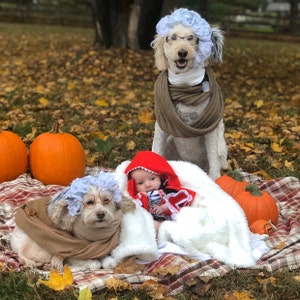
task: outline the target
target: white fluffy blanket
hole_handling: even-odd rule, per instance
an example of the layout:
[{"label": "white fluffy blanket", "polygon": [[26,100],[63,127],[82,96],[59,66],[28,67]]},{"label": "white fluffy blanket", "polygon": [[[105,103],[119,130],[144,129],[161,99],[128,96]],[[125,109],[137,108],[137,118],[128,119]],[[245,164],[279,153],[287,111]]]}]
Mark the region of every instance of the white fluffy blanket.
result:
[{"label": "white fluffy blanket", "polygon": [[[164,248],[176,244],[183,252],[198,258],[200,254],[208,255],[231,266],[240,267],[250,267],[255,265],[255,261],[260,257],[255,257],[251,244],[252,236],[250,231],[243,211],[233,198],[226,193],[197,166],[188,162],[178,161],[168,161],[179,177],[182,187],[189,188],[197,193],[192,206],[183,208],[177,216],[176,220],[172,221],[164,221],[161,225],[158,234],[158,246],[163,254]],[[143,209],[138,208],[136,212],[125,215],[123,220],[121,241],[118,247],[112,251],[112,256],[117,262],[129,255],[137,255],[139,259],[152,260],[158,257],[158,253],[157,245],[155,243],[155,234],[153,222],[150,217],[150,214]],[[129,197],[127,190],[127,177],[123,171],[131,161],[125,161],[118,166],[115,171],[116,178],[124,195]]]}]

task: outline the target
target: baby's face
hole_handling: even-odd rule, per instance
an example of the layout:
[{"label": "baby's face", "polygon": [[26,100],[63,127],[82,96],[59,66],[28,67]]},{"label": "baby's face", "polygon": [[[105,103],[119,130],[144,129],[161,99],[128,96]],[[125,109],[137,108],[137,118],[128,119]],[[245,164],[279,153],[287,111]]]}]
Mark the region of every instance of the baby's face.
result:
[{"label": "baby's face", "polygon": [[131,172],[131,177],[135,182],[137,192],[147,192],[159,189],[161,184],[161,180],[159,175],[148,172],[142,169],[138,169]]}]

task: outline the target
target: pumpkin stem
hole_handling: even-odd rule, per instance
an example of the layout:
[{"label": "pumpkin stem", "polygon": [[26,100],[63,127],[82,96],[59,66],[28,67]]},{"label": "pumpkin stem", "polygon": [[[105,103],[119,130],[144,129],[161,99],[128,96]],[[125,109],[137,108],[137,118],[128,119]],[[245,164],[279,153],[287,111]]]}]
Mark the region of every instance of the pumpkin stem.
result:
[{"label": "pumpkin stem", "polygon": [[[270,221],[272,220],[268,220],[266,224],[264,225],[264,229],[269,235],[275,232],[276,230],[276,226]],[[268,225],[272,227],[270,228],[268,228]]]},{"label": "pumpkin stem", "polygon": [[237,181],[240,182],[244,181],[243,180],[243,179],[239,171],[235,170],[229,170],[227,173],[227,175],[231,177]]},{"label": "pumpkin stem", "polygon": [[250,193],[251,195],[259,197],[260,196],[262,196],[262,194],[257,185],[251,184],[250,184],[245,187],[245,191],[251,192]]},{"label": "pumpkin stem", "polygon": [[63,125],[63,120],[61,119],[59,120],[57,120],[54,124],[51,130],[50,129],[50,133],[63,133],[63,130],[62,132],[61,128]]}]

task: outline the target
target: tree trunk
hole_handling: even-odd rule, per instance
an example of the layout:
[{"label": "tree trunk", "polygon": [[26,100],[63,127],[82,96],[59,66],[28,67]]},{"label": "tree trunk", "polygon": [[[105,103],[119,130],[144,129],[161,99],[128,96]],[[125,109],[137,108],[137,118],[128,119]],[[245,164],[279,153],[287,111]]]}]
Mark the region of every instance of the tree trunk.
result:
[{"label": "tree trunk", "polygon": [[111,47],[119,47],[123,48],[128,47],[132,49],[148,48],[155,34],[155,25],[159,19],[163,0],[155,0],[155,6],[152,0],[91,0],[91,5],[95,27],[95,44],[108,48]]},{"label": "tree trunk", "polygon": [[140,0],[134,0],[134,2],[130,10],[129,21],[127,34],[128,38],[128,47],[131,49],[135,50],[139,49],[138,34],[138,27],[140,18],[140,14],[141,10]]},{"label": "tree trunk", "polygon": [[298,10],[298,4],[299,0],[290,0],[290,20],[289,29],[290,33],[295,34],[299,33],[299,25],[297,24]]}]

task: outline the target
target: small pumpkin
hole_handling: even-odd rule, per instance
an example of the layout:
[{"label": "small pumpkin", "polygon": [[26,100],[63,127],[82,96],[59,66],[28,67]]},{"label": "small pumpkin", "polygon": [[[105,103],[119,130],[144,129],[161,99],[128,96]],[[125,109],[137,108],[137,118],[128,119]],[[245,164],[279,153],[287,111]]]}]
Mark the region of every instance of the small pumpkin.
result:
[{"label": "small pumpkin", "polygon": [[273,197],[268,193],[264,191],[260,191],[258,187],[254,184],[250,184],[246,186],[245,191],[238,194],[235,199],[239,204],[244,211],[249,225],[256,221],[261,219],[264,220],[271,220],[272,223],[276,225],[278,221],[279,213],[277,205]]},{"label": "small pumpkin", "polygon": [[270,235],[275,232],[276,228],[269,219],[269,221],[268,221],[260,219],[255,221],[250,225],[250,228],[251,232],[259,234],[266,234]]},{"label": "small pumpkin", "polygon": [[243,181],[241,176],[239,172],[234,170],[235,171],[229,171],[228,173],[221,176],[214,181],[223,189],[223,190],[234,198],[241,192],[245,192],[245,187],[250,183]]},{"label": "small pumpkin", "polygon": [[0,183],[6,181],[14,180],[20,175],[27,171],[28,163],[28,154],[27,149],[25,144],[19,136],[15,133],[7,130],[2,130],[4,131],[0,131]]},{"label": "small pumpkin", "polygon": [[50,132],[40,134],[32,143],[29,150],[29,163],[31,172],[34,178],[38,179],[45,184],[69,185],[73,180],[84,176],[85,172],[85,159],[84,150],[81,144],[77,138],[71,134],[62,132],[61,128],[63,121],[59,120],[54,125]]}]

